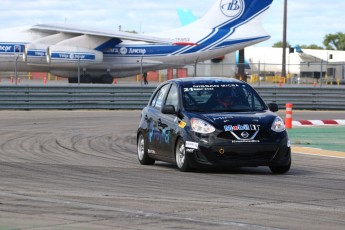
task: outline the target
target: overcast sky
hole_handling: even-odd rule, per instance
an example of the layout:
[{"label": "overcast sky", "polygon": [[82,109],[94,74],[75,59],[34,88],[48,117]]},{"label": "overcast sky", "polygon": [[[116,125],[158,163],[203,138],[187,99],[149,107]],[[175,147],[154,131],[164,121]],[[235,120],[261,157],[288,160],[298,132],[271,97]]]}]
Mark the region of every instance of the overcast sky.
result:
[{"label": "overcast sky", "polygon": [[[215,0],[99,0],[1,0],[0,5],[0,28],[4,28],[28,26],[40,23],[65,23],[103,29],[118,29],[120,24],[123,30],[133,30],[145,32],[155,32],[179,27],[180,23],[176,11],[177,8],[183,8],[190,9],[197,17],[201,17],[215,2]],[[330,33],[345,32],[345,0],[339,0],[328,1],[322,0],[288,0],[288,40],[291,45],[316,44],[321,46],[325,35]],[[267,31],[271,36],[270,40],[259,46],[270,46],[276,42],[282,40],[283,8],[283,4],[284,0],[274,0],[263,24]]]}]

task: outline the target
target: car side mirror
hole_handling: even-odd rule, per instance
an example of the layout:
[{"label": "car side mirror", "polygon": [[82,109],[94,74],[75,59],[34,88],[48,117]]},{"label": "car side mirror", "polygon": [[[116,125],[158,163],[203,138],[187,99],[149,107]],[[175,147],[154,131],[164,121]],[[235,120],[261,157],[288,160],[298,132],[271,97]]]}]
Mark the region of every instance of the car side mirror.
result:
[{"label": "car side mirror", "polygon": [[279,108],[277,104],[275,103],[269,103],[268,106],[269,110],[273,112],[275,112],[279,111]]},{"label": "car side mirror", "polygon": [[161,112],[164,114],[174,114],[175,116],[176,112],[175,107],[172,105],[166,105],[162,107]]}]

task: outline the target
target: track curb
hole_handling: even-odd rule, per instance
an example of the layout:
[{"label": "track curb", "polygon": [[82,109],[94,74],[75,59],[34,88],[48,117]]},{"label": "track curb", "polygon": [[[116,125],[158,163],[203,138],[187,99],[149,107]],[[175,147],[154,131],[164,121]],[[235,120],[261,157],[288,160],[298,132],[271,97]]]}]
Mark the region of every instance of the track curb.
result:
[{"label": "track curb", "polygon": [[315,126],[332,125],[345,125],[345,120],[341,120],[335,119],[333,120],[304,120],[292,121],[292,125],[296,127],[297,126]]},{"label": "track curb", "polygon": [[345,152],[333,151],[316,148],[306,147],[296,146],[292,146],[292,152],[301,154],[318,156],[329,157],[345,159]]}]

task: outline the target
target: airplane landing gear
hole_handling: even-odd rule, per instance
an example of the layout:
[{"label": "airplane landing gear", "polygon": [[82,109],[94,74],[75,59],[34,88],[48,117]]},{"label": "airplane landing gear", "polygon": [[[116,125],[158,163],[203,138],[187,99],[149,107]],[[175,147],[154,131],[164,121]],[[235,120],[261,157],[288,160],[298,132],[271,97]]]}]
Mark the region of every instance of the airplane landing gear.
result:
[{"label": "airplane landing gear", "polygon": [[[80,83],[87,83],[104,84],[112,84],[113,82],[113,78],[110,74],[106,74],[102,75],[99,77],[92,77],[91,75],[87,74],[82,74],[80,78]],[[68,82],[71,83],[78,83],[78,78],[76,77],[72,78],[68,78]]]}]

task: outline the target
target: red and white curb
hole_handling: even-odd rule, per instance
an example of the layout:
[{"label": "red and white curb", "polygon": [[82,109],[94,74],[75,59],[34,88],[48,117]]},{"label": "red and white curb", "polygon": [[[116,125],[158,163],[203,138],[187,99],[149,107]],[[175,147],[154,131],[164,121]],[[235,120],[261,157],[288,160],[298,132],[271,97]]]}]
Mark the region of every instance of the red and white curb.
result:
[{"label": "red and white curb", "polygon": [[295,126],[310,126],[317,125],[315,126],[332,125],[345,125],[345,120],[301,120],[297,121],[292,121],[292,125]]}]

